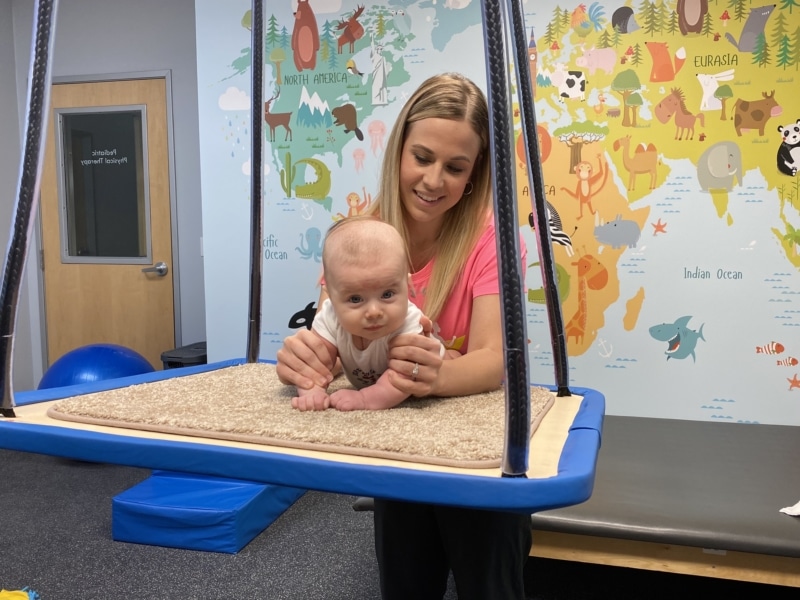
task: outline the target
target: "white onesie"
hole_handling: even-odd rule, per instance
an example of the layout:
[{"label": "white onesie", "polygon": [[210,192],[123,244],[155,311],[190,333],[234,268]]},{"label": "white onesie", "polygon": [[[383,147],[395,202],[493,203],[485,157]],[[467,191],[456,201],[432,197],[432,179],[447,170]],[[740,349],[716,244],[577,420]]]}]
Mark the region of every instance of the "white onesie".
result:
[{"label": "white onesie", "polygon": [[316,314],[312,326],[313,330],[326,340],[336,346],[345,374],[350,382],[358,389],[375,384],[379,378],[387,368],[388,360],[389,342],[394,336],[405,333],[419,333],[423,330],[419,321],[423,313],[409,300],[407,313],[403,326],[397,330],[382,338],[372,341],[365,350],[360,350],[353,345],[352,336],[342,328],[334,312],[330,299],[326,299],[323,303],[320,311]]}]

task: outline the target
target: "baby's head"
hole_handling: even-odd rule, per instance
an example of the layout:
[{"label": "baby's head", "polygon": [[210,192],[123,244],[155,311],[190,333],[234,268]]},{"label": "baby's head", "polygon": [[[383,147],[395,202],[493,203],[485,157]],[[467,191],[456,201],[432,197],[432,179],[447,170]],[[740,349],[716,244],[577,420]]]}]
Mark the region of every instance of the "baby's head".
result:
[{"label": "baby's head", "polygon": [[350,334],[373,340],[386,336],[402,326],[408,310],[408,259],[404,242],[395,228],[372,217],[351,217],[338,222],[331,227],[327,233],[323,249],[323,265],[326,290],[342,327]]}]

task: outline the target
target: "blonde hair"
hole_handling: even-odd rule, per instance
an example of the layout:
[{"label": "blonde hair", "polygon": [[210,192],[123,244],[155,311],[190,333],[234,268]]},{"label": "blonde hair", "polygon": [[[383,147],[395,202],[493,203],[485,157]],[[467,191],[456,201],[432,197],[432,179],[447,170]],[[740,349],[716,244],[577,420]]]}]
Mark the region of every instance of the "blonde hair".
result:
[{"label": "blonde hair", "polygon": [[374,216],[362,216],[347,217],[335,223],[328,229],[323,246],[322,260],[324,274],[336,264],[359,264],[366,259],[378,257],[387,264],[396,260],[405,266],[408,261],[406,246],[398,231],[393,227]]},{"label": "blonde hair", "polygon": [[472,191],[464,195],[456,205],[445,213],[442,227],[437,241],[438,247],[423,309],[432,320],[438,318],[457,280],[461,275],[468,257],[484,228],[486,219],[492,206],[490,157],[489,148],[489,115],[487,101],[482,91],[471,80],[457,73],[446,73],[431,77],[422,83],[402,108],[389,136],[383,162],[378,193],[369,213],[379,215],[381,219],[396,228],[409,248],[410,243],[406,220],[407,214],[400,197],[400,162],[409,124],[429,118],[436,118],[467,122],[480,140],[480,149],[471,174]]}]

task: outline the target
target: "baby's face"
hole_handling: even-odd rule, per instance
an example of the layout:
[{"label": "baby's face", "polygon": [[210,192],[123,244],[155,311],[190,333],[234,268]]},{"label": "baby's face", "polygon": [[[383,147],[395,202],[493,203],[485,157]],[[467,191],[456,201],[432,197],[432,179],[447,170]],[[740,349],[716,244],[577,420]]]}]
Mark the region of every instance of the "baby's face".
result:
[{"label": "baby's face", "polygon": [[351,262],[335,264],[326,274],[326,287],[335,312],[343,328],[352,335],[359,336],[372,341],[386,336],[398,329],[403,325],[408,309],[408,277],[405,261],[395,261],[395,265],[381,260],[379,256],[368,257],[356,264]]}]

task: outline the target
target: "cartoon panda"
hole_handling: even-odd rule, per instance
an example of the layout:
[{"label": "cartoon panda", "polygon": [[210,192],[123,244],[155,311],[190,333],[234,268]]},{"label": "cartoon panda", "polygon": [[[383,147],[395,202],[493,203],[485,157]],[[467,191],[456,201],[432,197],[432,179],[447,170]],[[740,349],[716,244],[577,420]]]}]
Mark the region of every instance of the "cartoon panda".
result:
[{"label": "cartoon panda", "polygon": [[779,170],[783,173],[790,176],[795,176],[800,168],[800,119],[798,119],[795,124],[784,126],[778,126],[777,130],[782,134],[782,142],[779,148],[777,156],[777,165]]}]

